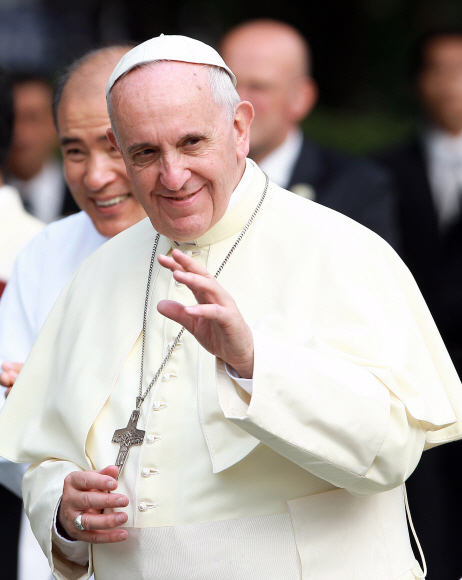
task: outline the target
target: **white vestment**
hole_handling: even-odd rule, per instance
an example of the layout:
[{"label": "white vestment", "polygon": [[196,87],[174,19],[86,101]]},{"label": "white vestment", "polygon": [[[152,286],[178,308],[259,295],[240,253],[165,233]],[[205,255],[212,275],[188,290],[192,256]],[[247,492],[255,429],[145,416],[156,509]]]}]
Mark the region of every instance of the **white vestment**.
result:
[{"label": "white vestment", "polygon": [[28,214],[24,209],[18,193],[16,189],[8,185],[0,186],[0,281],[7,282],[10,278],[14,263],[17,256],[20,251],[32,237],[36,235],[44,226],[42,222]]},{"label": "white vestment", "polygon": [[[144,298],[150,255],[156,233],[147,219],[108,242],[81,266],[55,305],[0,416],[0,453],[13,461],[34,462],[23,482],[24,501],[34,530],[58,578],[88,578],[94,567],[96,579],[178,580],[183,578],[258,580],[333,580],[412,580],[418,568],[409,543],[401,485],[415,467],[425,446],[431,446],[461,437],[462,390],[460,382],[415,282],[393,250],[380,237],[337,213],[271,185],[259,213],[218,279],[233,297],[255,336],[255,363],[251,398],[226,373],[223,362],[206,352],[187,332],[143,405],[138,428],[147,431],[143,445],[132,448],[117,490],[128,495],[128,540],[121,544],[89,546],[89,567],[72,563],[52,546],[52,527],[65,476],[76,469],[99,469],[114,463],[119,446],[111,442],[113,432],[126,426],[137,397]],[[180,246],[214,274],[257,205],[264,189],[265,177],[257,168],[250,188],[211,230],[193,243]],[[179,328],[156,311],[157,301],[167,298],[194,304],[192,293],[155,262],[148,320],[144,387],[149,383]],[[161,236],[158,253],[169,253],[177,244]]]}]

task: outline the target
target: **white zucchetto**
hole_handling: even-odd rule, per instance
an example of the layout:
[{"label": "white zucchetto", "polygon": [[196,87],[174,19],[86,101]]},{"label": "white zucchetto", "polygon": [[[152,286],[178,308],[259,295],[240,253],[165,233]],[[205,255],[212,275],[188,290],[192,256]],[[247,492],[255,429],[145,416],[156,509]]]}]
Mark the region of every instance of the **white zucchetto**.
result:
[{"label": "white zucchetto", "polygon": [[114,84],[120,77],[140,64],[161,60],[166,60],[208,65],[216,66],[225,69],[230,76],[235,87],[236,85],[236,77],[225,63],[217,51],[208,45],[200,41],[188,37],[176,35],[161,35],[151,39],[137,46],[124,55],[115,68],[108,82],[106,89],[106,96],[109,94]]}]

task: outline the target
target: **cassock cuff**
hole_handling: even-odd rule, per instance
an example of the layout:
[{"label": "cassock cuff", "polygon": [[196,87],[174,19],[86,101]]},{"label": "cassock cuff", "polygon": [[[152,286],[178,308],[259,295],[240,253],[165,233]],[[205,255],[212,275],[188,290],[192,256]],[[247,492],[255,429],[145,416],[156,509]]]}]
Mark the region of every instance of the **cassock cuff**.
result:
[{"label": "cassock cuff", "polygon": [[54,517],[54,523],[52,533],[52,542],[62,553],[67,559],[82,566],[86,566],[89,561],[89,556],[88,545],[86,542],[75,540],[69,540],[63,537],[59,532],[57,528],[57,516],[61,500],[59,501]]},{"label": "cassock cuff", "polygon": [[250,395],[252,395],[253,387],[253,379],[247,379],[240,377],[236,370],[232,367],[226,363],[225,364],[226,372],[240,387]]}]

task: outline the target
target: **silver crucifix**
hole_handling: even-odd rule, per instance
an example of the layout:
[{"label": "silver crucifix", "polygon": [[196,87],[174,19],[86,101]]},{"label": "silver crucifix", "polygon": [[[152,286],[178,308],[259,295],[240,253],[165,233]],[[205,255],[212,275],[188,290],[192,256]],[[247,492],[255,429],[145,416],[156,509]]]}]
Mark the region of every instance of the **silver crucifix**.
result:
[{"label": "silver crucifix", "polygon": [[126,427],[115,431],[112,441],[114,443],[121,444],[115,465],[119,467],[119,473],[117,478],[118,480],[123,469],[131,447],[137,445],[141,445],[144,439],[145,431],[136,428],[140,414],[140,410],[136,409],[132,413],[129,421]]}]

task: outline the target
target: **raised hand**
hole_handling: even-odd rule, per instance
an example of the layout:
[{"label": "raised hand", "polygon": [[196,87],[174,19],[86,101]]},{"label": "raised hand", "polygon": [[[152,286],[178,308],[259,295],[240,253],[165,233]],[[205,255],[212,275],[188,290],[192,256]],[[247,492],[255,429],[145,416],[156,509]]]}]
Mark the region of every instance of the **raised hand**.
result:
[{"label": "raised hand", "polygon": [[[109,466],[100,471],[78,471],[70,473],[64,481],[63,494],[58,513],[58,521],[69,538],[90,543],[110,543],[124,541],[128,536],[128,532],[123,529],[113,529],[127,521],[128,517],[126,513],[120,512],[102,514],[102,509],[126,507],[130,501],[125,495],[110,493],[117,488],[118,467],[114,466]],[[82,514],[81,523],[85,529],[81,531],[75,528],[74,521],[78,514]]]},{"label": "raised hand", "polygon": [[161,300],[157,307],[160,313],[184,326],[198,341],[204,348],[230,365],[244,378],[253,378],[254,348],[252,332],[242,316],[231,296],[222,288],[211,274],[193,259],[178,250],[174,250],[171,257],[159,255],[158,260],[161,265],[171,270],[175,279],[180,283],[185,284],[193,293],[198,304],[193,306],[185,306],[170,300]]},{"label": "raised hand", "polygon": [[14,384],[19,373],[23,366],[23,363],[18,363],[7,361],[5,361],[2,365],[0,373],[0,385],[7,388],[5,395],[6,397],[10,393],[11,389]]}]

